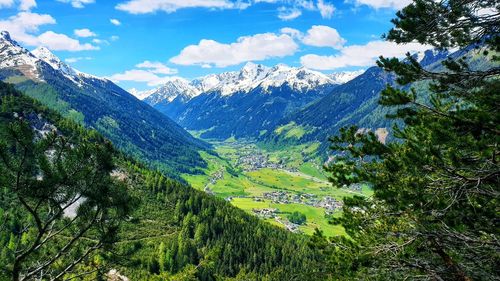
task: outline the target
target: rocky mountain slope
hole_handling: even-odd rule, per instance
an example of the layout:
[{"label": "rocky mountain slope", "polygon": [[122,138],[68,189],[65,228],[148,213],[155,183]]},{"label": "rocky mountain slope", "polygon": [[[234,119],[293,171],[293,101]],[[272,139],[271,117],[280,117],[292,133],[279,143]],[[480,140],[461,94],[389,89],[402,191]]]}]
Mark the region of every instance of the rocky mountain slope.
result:
[{"label": "rocky mountain slope", "polygon": [[142,159],[149,163],[154,167],[170,173],[182,171],[193,171],[205,164],[199,155],[198,150],[209,149],[207,144],[194,138],[169,118],[139,100],[107,79],[100,78],[77,71],[66,64],[45,48],[39,48],[31,52],[25,49],[12,40],[7,32],[2,32],[0,38],[0,80],[16,84],[17,88],[46,105],[58,111],[67,117],[96,129],[127,153]]}]

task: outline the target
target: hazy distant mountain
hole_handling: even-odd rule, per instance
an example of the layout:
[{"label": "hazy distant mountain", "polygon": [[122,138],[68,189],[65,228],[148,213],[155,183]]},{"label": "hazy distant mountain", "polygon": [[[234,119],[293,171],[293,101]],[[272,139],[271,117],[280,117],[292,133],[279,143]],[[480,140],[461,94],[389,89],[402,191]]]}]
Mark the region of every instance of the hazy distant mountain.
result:
[{"label": "hazy distant mountain", "polygon": [[100,78],[77,71],[66,64],[45,48],[39,48],[31,52],[23,48],[10,38],[8,32],[2,32],[0,38],[0,80],[16,84],[17,88],[66,116],[96,129],[126,152],[142,158],[154,166],[170,172],[177,170],[193,170],[205,164],[196,150],[206,149],[208,145],[194,138],[174,122],[165,116],[139,100],[107,79]]}]

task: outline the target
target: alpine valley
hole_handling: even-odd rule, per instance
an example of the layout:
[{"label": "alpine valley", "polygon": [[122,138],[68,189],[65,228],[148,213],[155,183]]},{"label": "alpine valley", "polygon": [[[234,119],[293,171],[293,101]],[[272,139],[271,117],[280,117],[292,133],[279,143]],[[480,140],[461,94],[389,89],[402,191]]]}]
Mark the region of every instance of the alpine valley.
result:
[{"label": "alpine valley", "polygon": [[[184,1],[157,0],[75,1],[0,0],[0,54],[0,281],[62,280],[151,281],[427,280],[446,281],[500,280],[499,235],[500,135],[500,8],[498,1],[482,0],[346,1],[228,0]],[[392,25],[381,41],[373,36]],[[243,28],[248,35],[231,38]]]},{"label": "alpine valley", "polygon": [[222,140],[232,137],[241,138],[255,138],[274,128],[282,118],[331,92],[335,87],[352,79],[361,73],[360,71],[348,73],[337,73],[330,76],[303,68],[294,68],[283,65],[268,67],[248,62],[240,71],[211,75],[190,81],[182,79],[174,79],[163,86],[147,93],[144,101],[176,121],[182,126],[190,130],[204,131],[200,137]]}]

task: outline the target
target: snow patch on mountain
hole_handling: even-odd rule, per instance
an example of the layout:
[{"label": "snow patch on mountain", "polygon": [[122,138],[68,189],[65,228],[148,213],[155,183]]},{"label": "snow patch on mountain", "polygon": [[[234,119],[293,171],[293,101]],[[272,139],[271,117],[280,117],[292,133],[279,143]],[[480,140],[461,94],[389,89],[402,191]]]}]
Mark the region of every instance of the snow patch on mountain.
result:
[{"label": "snow patch on mountain", "polygon": [[328,75],[330,79],[334,80],[334,84],[339,85],[344,84],[352,80],[365,72],[365,70],[359,70],[357,71],[346,71],[334,73]]},{"label": "snow patch on mountain", "polygon": [[164,101],[171,102],[175,99],[179,97],[186,101],[200,94],[201,90],[190,83],[192,82],[182,78],[176,77],[173,78],[161,87],[153,90],[144,92],[145,100],[150,104],[154,105]]},{"label": "snow patch on mountain", "polygon": [[204,93],[216,93],[222,96],[230,96],[236,93],[248,93],[257,89],[264,93],[271,93],[273,88],[278,88],[285,85],[298,92],[305,93],[318,87],[326,85],[333,85],[338,84],[335,80],[322,73],[310,70],[302,67],[298,68],[292,67],[282,64],[271,67],[266,66],[249,62],[239,71],[226,72],[218,74],[213,74],[189,81],[179,78],[170,81],[161,87],[153,90],[147,93],[148,97],[145,99],[149,104],[154,105],[164,101],[171,102],[179,96],[185,101],[189,100]]},{"label": "snow patch on mountain", "polygon": [[30,52],[36,57],[44,61],[49,64],[53,68],[60,71],[67,76],[76,77],[77,75],[76,71],[71,67],[62,61],[49,50],[45,47],[39,47],[35,49]]},{"label": "snow patch on mountain", "polygon": [[47,48],[42,46],[35,49],[31,52],[34,56],[42,60],[51,66],[54,70],[58,71],[66,77],[81,87],[86,83],[92,83],[94,79],[100,82],[109,82],[109,80],[89,74],[85,73],[73,68],[64,62]]},{"label": "snow patch on mountain", "polygon": [[20,71],[26,76],[36,80],[41,80],[41,79],[37,70],[37,67],[40,60],[32,54],[26,49],[20,46],[12,39],[7,31],[2,31],[0,34],[0,68],[15,68]]}]

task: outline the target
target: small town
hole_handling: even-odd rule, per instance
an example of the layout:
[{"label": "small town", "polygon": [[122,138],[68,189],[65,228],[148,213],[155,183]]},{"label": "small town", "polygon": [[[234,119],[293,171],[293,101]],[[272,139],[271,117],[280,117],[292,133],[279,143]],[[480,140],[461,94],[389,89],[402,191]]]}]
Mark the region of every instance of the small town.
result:
[{"label": "small town", "polygon": [[284,164],[271,162],[269,161],[268,156],[259,152],[255,152],[257,153],[252,153],[240,156],[236,163],[236,166],[241,167],[245,172],[249,172],[254,171],[265,168],[276,169],[286,169],[286,166]]},{"label": "small town", "polygon": [[263,199],[271,200],[273,203],[284,204],[289,204],[293,203],[309,205],[310,206],[324,208],[327,214],[332,214],[336,209],[341,209],[343,205],[341,201],[329,196],[326,196],[321,199],[319,199],[317,195],[311,194],[293,194],[289,192],[281,191],[276,191],[272,192],[264,192],[262,198],[254,197],[254,201],[263,201]]}]

